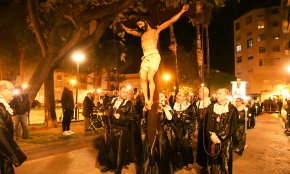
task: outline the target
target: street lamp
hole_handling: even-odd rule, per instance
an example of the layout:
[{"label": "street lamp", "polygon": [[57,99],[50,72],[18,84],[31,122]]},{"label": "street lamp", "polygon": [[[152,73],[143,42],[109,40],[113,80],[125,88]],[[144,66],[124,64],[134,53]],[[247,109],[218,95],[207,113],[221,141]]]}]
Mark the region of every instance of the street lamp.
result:
[{"label": "street lamp", "polygon": [[78,114],[78,96],[79,80],[79,63],[83,61],[84,59],[84,54],[81,52],[75,52],[72,56],[73,60],[77,63],[77,76],[76,85],[77,83],[76,88],[76,99],[75,114],[75,120],[77,120]]},{"label": "street lamp", "polygon": [[29,86],[25,83],[23,84],[22,85],[22,89],[24,90]]},{"label": "street lamp", "polygon": [[166,89],[166,93],[168,93],[168,87],[167,84],[169,79],[170,81],[171,76],[169,74],[165,74],[164,73],[163,78],[165,81]]},{"label": "street lamp", "polygon": [[70,82],[70,83],[72,87],[76,85],[76,83],[77,83],[75,79],[71,79]]},{"label": "street lamp", "polygon": [[132,86],[130,85],[128,85],[126,86],[127,90],[131,90],[132,88]]},{"label": "street lamp", "polygon": [[286,68],[287,72],[289,72],[290,74],[290,66],[289,64]]}]

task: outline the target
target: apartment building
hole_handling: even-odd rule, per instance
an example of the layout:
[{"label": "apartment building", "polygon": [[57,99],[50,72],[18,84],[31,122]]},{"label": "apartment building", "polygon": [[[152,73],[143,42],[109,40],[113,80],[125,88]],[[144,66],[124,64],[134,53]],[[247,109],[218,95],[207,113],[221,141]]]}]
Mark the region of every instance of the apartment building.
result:
[{"label": "apartment building", "polygon": [[286,71],[289,56],[285,54],[285,47],[288,43],[289,38],[288,33],[282,30],[283,20],[285,20],[286,12],[288,15],[288,10],[283,9],[283,6],[276,6],[264,8],[254,9],[248,12],[234,21],[234,33],[235,55],[235,76],[247,82],[247,94],[256,94],[271,93],[270,96],[281,95],[281,85],[285,85],[290,77],[290,73]]}]

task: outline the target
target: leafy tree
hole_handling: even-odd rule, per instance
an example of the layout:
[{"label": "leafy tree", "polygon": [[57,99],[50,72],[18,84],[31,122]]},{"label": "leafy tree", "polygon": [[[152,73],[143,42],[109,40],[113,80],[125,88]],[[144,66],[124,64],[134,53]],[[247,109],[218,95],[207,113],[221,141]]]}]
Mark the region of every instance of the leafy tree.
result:
[{"label": "leafy tree", "polygon": [[48,127],[56,127],[56,119],[54,99],[53,71],[57,66],[61,60],[68,56],[71,56],[72,51],[77,50],[81,50],[85,52],[87,49],[96,44],[104,32],[116,15],[137,0],[125,0],[121,1],[109,0],[104,1],[92,0],[68,0],[64,1],[60,0],[49,0],[43,1],[27,0],[27,4],[29,11],[29,19],[42,53],[42,59],[38,64],[30,80],[29,85],[30,100],[34,99],[42,84],[44,84],[45,92],[45,122]]},{"label": "leafy tree", "polygon": [[[119,33],[118,36],[120,37],[124,36],[124,32],[118,32],[118,23],[125,20],[130,19],[140,12],[145,13],[157,24],[164,21],[172,15],[172,11],[163,10],[165,9],[178,6],[188,1],[162,0],[145,0],[141,1],[137,0],[105,0],[101,1],[97,0],[43,0],[39,1],[33,0],[27,0],[27,4],[29,13],[29,20],[41,50],[41,60],[38,64],[30,80],[29,86],[30,99],[32,102],[43,83],[45,88],[45,115],[46,125],[50,127],[56,126],[56,117],[54,108],[53,81],[53,71],[64,58],[70,56],[74,50],[80,50],[85,51],[95,45],[99,41],[105,30],[109,25],[115,31]],[[207,0],[218,5],[225,1],[223,0]],[[159,17],[155,17],[158,13]]]}]

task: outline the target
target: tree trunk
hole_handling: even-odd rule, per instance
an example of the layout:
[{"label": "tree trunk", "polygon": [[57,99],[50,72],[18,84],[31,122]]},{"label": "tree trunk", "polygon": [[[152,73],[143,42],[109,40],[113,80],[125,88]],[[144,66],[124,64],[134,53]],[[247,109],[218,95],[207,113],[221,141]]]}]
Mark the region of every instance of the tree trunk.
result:
[{"label": "tree trunk", "polygon": [[22,85],[24,81],[24,65],[25,51],[27,49],[24,48],[20,50],[20,59],[19,68],[19,72],[20,78],[19,85]]},{"label": "tree trunk", "polygon": [[54,70],[50,71],[47,77],[47,78],[44,83],[44,92],[45,98],[44,96],[45,102],[45,118],[44,123],[45,127],[51,128],[56,127],[57,127],[57,119],[55,109],[55,104],[54,87],[54,75],[53,71]]},{"label": "tree trunk", "polygon": [[210,88],[210,50],[209,41],[210,41],[209,37],[209,33],[208,26],[205,27],[206,35],[206,51],[207,67],[207,80],[208,88]]},{"label": "tree trunk", "polygon": [[203,59],[202,43],[201,34],[200,25],[197,25],[196,27],[197,35],[196,42],[197,42],[196,49],[197,55],[198,71],[199,79],[202,83],[204,81],[203,62],[204,64]]},{"label": "tree trunk", "polygon": [[[178,64],[177,49],[177,45],[174,33],[174,28],[172,24],[170,27],[169,25],[170,33],[170,44],[169,49],[173,52],[175,59],[175,70],[176,68],[175,75],[175,93],[176,95],[179,91],[179,71]],[[169,95],[168,93],[167,95]]]}]

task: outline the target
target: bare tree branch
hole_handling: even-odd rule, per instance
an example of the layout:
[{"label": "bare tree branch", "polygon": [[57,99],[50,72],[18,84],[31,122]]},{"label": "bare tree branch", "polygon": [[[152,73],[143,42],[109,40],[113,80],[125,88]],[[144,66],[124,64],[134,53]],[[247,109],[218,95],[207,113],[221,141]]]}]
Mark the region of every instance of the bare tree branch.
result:
[{"label": "bare tree branch", "polygon": [[31,20],[32,26],[37,39],[41,49],[43,57],[45,57],[47,53],[47,45],[44,37],[43,32],[41,28],[38,20],[38,16],[37,14],[35,0],[28,0],[28,5],[29,13]]},{"label": "bare tree branch", "polygon": [[117,2],[116,3],[110,4],[101,8],[97,10],[96,9],[90,10],[84,12],[75,19],[80,23],[86,23],[91,21],[92,20],[97,19],[95,20],[100,19],[106,16],[118,13],[125,9],[126,8],[131,4],[135,2],[137,2],[137,0],[121,0]]},{"label": "bare tree branch", "polygon": [[57,56],[54,58],[53,63],[54,64],[55,64],[60,61],[69,50],[78,42],[81,36],[82,30],[82,28],[79,28],[79,29],[70,40],[66,45],[65,43],[65,46],[59,50]]},{"label": "bare tree branch", "polygon": [[[79,40],[78,39],[76,35],[71,39],[69,43],[65,45],[65,47],[60,50],[58,55],[54,58],[53,63],[55,63],[55,64],[61,60],[66,53],[68,53],[68,52],[76,49],[85,50],[89,48],[99,40],[106,28],[110,22],[112,18],[112,16],[108,16],[104,18],[98,24],[93,34],[88,37],[84,40],[77,44],[75,43]],[[77,45],[74,47],[72,46]]]}]

